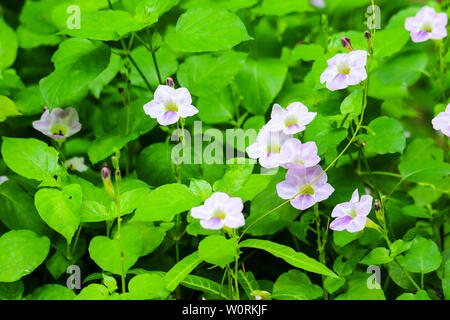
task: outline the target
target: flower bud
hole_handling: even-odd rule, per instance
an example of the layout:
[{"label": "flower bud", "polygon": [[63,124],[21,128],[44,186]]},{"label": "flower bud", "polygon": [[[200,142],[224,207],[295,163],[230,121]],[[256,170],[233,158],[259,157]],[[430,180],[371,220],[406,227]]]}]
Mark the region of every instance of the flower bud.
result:
[{"label": "flower bud", "polygon": [[172,87],[173,89],[175,85],[173,79],[170,77],[169,76],[166,80],[166,85]]},{"label": "flower bud", "polygon": [[47,111],[48,109],[49,111],[49,107],[48,106],[44,106],[43,108],[43,112]]},{"label": "flower bud", "polygon": [[374,208],[376,216],[378,220],[378,221],[382,222],[383,220],[383,216],[381,210],[381,203],[379,199],[376,199],[374,202]]},{"label": "flower bud", "polygon": [[371,39],[371,34],[367,29],[364,33],[364,37],[368,40]]},{"label": "flower bud", "polygon": [[371,37],[371,33],[370,32],[366,30],[364,33],[364,36],[366,40],[367,44],[367,46],[370,52],[372,52],[373,46]]},{"label": "flower bud", "polygon": [[350,51],[353,51],[354,50],[352,46],[350,38],[346,37],[342,37],[341,40],[342,46]]},{"label": "flower bud", "polygon": [[111,172],[109,168],[105,166],[106,167],[103,167],[101,172],[102,176],[102,178],[105,190],[114,200],[115,196],[114,188],[111,181]]}]

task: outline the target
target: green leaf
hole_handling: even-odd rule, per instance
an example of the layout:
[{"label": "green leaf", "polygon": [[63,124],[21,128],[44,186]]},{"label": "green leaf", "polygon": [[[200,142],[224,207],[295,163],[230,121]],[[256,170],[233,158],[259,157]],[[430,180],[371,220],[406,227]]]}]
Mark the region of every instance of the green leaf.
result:
[{"label": "green leaf", "polygon": [[196,196],[204,201],[209,198],[212,193],[212,187],[207,181],[203,180],[191,179],[191,181],[189,187],[194,194]]},{"label": "green leaf", "polygon": [[448,177],[450,173],[450,164],[439,160],[422,159],[421,161],[413,160],[401,161],[398,167],[399,171],[403,178],[409,181],[418,182],[424,182],[433,184],[437,184],[441,182],[443,178]]},{"label": "green leaf", "polygon": [[384,116],[375,119],[368,124],[369,129],[367,134],[364,134],[357,136],[361,143],[365,142],[365,153],[369,156],[379,154],[395,153],[397,152],[402,153],[406,145],[406,139],[402,125],[395,119]]},{"label": "green leaf", "polygon": [[119,55],[111,54],[110,59],[108,66],[89,84],[89,88],[94,96],[98,99],[100,98],[100,95],[104,87],[113,80],[122,67],[122,60]]},{"label": "green leaf", "polygon": [[211,263],[209,264],[217,265],[223,268],[229,263],[233,261],[237,253],[236,248],[235,242],[231,239],[227,239],[221,235],[211,235],[200,241],[198,249],[199,257],[206,262]]},{"label": "green leaf", "polygon": [[18,46],[18,40],[16,34],[12,28],[4,21],[3,17],[0,17],[0,71],[12,65],[16,59]]},{"label": "green leaf", "polygon": [[22,299],[22,295],[24,291],[24,285],[22,281],[18,280],[19,281],[11,282],[0,282],[0,300],[20,300]]},{"label": "green leaf", "polygon": [[241,248],[253,248],[260,249],[266,251],[275,256],[284,260],[295,267],[311,272],[321,274],[332,277],[337,278],[338,276],[324,265],[316,260],[309,257],[301,252],[297,252],[291,248],[286,246],[275,243],[267,240],[252,239],[248,239],[241,242],[240,245]]},{"label": "green leaf", "polygon": [[91,11],[81,10],[81,15],[80,24],[81,28],[67,29],[61,31],[60,34],[66,34],[73,37],[90,39],[93,40],[116,41],[133,31],[137,31],[141,29],[145,26],[139,19],[132,17],[128,12],[119,10]]},{"label": "green leaf", "polygon": [[[167,184],[153,190],[147,198],[145,203],[141,204],[137,209],[133,218],[133,221],[171,221],[175,215],[188,210],[195,206],[199,205],[201,202],[201,198],[197,197],[187,186],[180,184]],[[151,206],[147,205],[151,202]]]},{"label": "green leaf", "polygon": [[90,146],[88,152],[89,160],[94,164],[98,163],[114,153],[115,149],[119,150],[123,148],[128,142],[133,140],[137,137],[131,134],[129,135],[118,134],[116,135],[111,135],[107,134],[95,139],[93,143]]},{"label": "green leaf", "polygon": [[53,177],[56,173],[58,164],[58,154],[56,150],[48,146],[44,142],[31,138],[11,138],[3,137],[3,141],[1,150],[3,159],[10,169],[18,174],[30,179],[34,179],[40,181],[47,181],[54,180]]},{"label": "green leaf", "polygon": [[401,50],[406,44],[410,40],[410,35],[408,31],[404,28],[404,24],[401,27],[381,30],[376,32],[376,44],[374,47],[374,57],[379,58],[390,56]]},{"label": "green leaf", "polygon": [[373,265],[384,264],[392,261],[393,259],[390,255],[389,250],[383,247],[377,247],[372,250],[369,254],[364,257],[361,261],[362,264],[371,265]]},{"label": "green leaf", "polygon": [[139,0],[135,8],[136,16],[142,18],[143,23],[148,26],[158,21],[159,17],[163,15],[163,14],[171,9],[179,3],[179,0]]},{"label": "green leaf", "polygon": [[196,8],[187,11],[178,19],[175,30],[166,35],[166,41],[168,45],[178,51],[189,52],[217,51],[231,48],[243,41],[251,39],[247,32],[243,23],[238,16],[223,9],[211,8]]},{"label": "green leaf", "polygon": [[268,175],[256,174],[252,174],[245,184],[243,186],[235,195],[241,198],[243,202],[252,200],[259,194],[267,188],[273,177],[274,176]]},{"label": "green leaf", "polygon": [[[116,236],[113,240],[104,236],[96,236],[91,241],[89,245],[89,253],[92,260],[104,270],[120,275],[122,274],[121,254],[120,243]],[[138,229],[130,226],[126,228],[122,228],[121,237],[124,260],[124,272],[126,273],[136,262],[141,255],[143,250],[143,237]]]},{"label": "green leaf", "polygon": [[391,245],[391,257],[394,257],[410,249],[412,244],[413,243],[409,241],[405,241],[401,239],[397,240]]},{"label": "green leaf", "polygon": [[50,240],[46,237],[40,237],[34,232],[27,230],[14,230],[3,234],[0,238],[0,282],[14,282],[31,273],[40,265],[43,263],[49,252],[50,248]]},{"label": "green leaf", "polygon": [[268,0],[264,0],[262,4],[262,12],[266,15],[270,15],[283,16],[295,12],[309,12],[314,11],[314,8],[310,6],[308,0],[288,0],[278,1]]},{"label": "green leaf", "polygon": [[70,243],[80,223],[80,212],[82,200],[82,191],[80,186],[76,184],[72,184],[65,187],[61,190],[50,188],[43,188],[38,191],[35,196],[35,204],[41,218],[53,229],[59,233]]},{"label": "green leaf", "polygon": [[229,299],[225,291],[223,286],[216,282],[203,277],[192,275],[187,275],[184,279],[180,284],[185,287],[195,290],[201,291],[205,293],[225,299]]},{"label": "green leaf", "polygon": [[298,61],[296,60],[310,61],[314,61],[318,59],[324,55],[324,51],[323,47],[317,44],[302,44],[294,47],[289,58],[290,63],[294,63]]},{"label": "green leaf", "polygon": [[171,292],[176,289],[176,288],[203,260],[199,257],[199,253],[197,251],[185,257],[172,267],[166,274],[164,278],[165,282],[167,283],[166,288]]},{"label": "green leaf", "polygon": [[18,110],[14,102],[7,97],[5,96],[0,95],[0,122],[1,122],[5,121],[7,117],[19,115],[21,114]]},{"label": "green leaf", "polygon": [[242,189],[245,184],[250,178],[253,170],[254,164],[244,163],[245,164],[238,163],[240,164],[228,164],[227,169],[224,176],[219,180],[215,182],[213,186],[215,192],[224,192],[232,196],[233,196]]},{"label": "green leaf", "polygon": [[[77,39],[71,38],[62,42],[52,58],[55,68],[53,72],[45,78],[41,79],[39,83],[42,95],[50,108],[61,107],[71,104],[82,98],[87,94],[90,83],[95,80],[108,65],[110,60],[110,48],[106,45],[100,42],[94,42],[84,39]],[[99,29],[97,23],[95,29]]]},{"label": "green leaf", "polygon": [[109,292],[107,288],[103,285],[94,283],[89,285],[81,290],[81,292],[76,296],[75,300],[105,300],[109,298]]},{"label": "green leaf", "polygon": [[141,300],[162,299],[167,298],[170,293],[166,288],[166,283],[162,275],[154,274],[148,274],[144,274],[138,275],[131,279],[128,285],[129,291],[133,299]]},{"label": "green leaf", "polygon": [[285,80],[287,72],[287,66],[279,60],[275,59],[262,59],[257,61],[252,60],[248,60],[241,72],[237,73],[235,80],[238,86],[240,94],[244,97],[242,103],[245,108],[250,112],[257,115],[264,115],[270,105],[281,89]]},{"label": "green leaf", "polygon": [[431,300],[431,299],[428,294],[425,290],[420,290],[415,293],[416,294],[410,293],[404,293],[395,299],[398,300]]},{"label": "green leaf", "polygon": [[399,256],[398,259],[403,268],[410,272],[419,273],[428,273],[438,269],[442,261],[442,258],[438,247],[434,241],[418,236],[412,241],[412,246],[406,253],[404,256]]},{"label": "green leaf", "polygon": [[341,113],[343,114],[352,113],[358,115],[360,114],[362,109],[363,95],[363,91],[361,87],[357,86],[342,102],[340,108]]},{"label": "green leaf", "polygon": [[272,298],[278,300],[311,300],[319,298],[323,295],[323,290],[317,285],[313,284],[306,274],[298,270],[293,269],[288,272],[283,273],[276,281],[274,285],[272,294]]},{"label": "green leaf", "polygon": [[346,283],[345,278],[339,278],[337,279],[329,277],[326,277],[324,282],[323,284],[325,289],[331,294],[335,293],[338,290]]},{"label": "green leaf", "polygon": [[218,92],[212,93],[209,95],[199,97],[197,101],[196,106],[199,110],[198,117],[204,122],[208,124],[225,123],[229,123],[233,119],[236,108],[236,103],[230,89],[227,86]]},{"label": "green leaf", "polygon": [[26,300],[73,300],[76,295],[73,291],[66,287],[58,284],[48,284],[36,289],[33,293],[25,297]]},{"label": "green leaf", "polygon": [[367,283],[368,277],[369,279],[370,274],[360,271],[356,271],[358,272],[353,273],[350,279],[348,284],[348,288],[346,292],[339,295],[334,300],[386,300],[384,293],[381,289],[369,289]]},{"label": "green leaf", "polygon": [[410,205],[402,208],[402,213],[405,215],[413,217],[420,218],[430,219],[431,217],[430,213],[425,208],[418,206],[414,205]]},{"label": "green leaf", "polygon": [[207,96],[219,91],[224,88],[233,81],[234,77],[243,67],[247,54],[240,52],[229,51],[217,57],[209,54],[199,55],[192,56],[188,58],[181,64],[177,73],[177,78],[181,86],[188,88],[191,93],[198,96]]}]

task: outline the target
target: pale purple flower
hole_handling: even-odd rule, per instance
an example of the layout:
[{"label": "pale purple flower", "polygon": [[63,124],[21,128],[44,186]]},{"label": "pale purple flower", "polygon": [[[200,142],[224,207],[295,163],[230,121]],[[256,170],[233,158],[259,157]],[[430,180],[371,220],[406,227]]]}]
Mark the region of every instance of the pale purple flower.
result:
[{"label": "pale purple flower", "polygon": [[336,55],[327,61],[328,66],[320,77],[320,81],[322,84],[326,81],[326,87],[332,91],[344,89],[351,85],[356,85],[367,78],[367,73],[365,68],[367,61],[367,52],[363,50],[357,50],[347,53],[341,53]]},{"label": "pale purple flower", "polygon": [[300,102],[296,102],[289,104],[286,109],[282,108],[279,104],[274,104],[271,114],[271,120],[267,123],[266,128],[270,131],[274,132],[277,131],[281,131],[285,134],[294,134],[305,130],[305,126],[311,122],[315,117],[317,113],[315,112],[308,112],[308,108]]},{"label": "pale purple flower", "polygon": [[280,158],[280,152],[282,146],[286,140],[292,137],[292,135],[287,135],[281,132],[270,132],[265,125],[260,131],[257,136],[256,142],[249,146],[246,150],[250,158],[254,159],[258,159],[261,166],[265,168],[274,168],[279,166],[283,162]]},{"label": "pale purple flower", "polygon": [[181,88],[175,89],[167,85],[159,85],[154,94],[154,99],[146,104],[143,107],[146,114],[153,118],[157,119],[158,124],[165,126],[176,123],[180,117],[184,118],[198,114],[198,109],[192,105],[192,98],[187,88]]},{"label": "pale purple flower", "polygon": [[84,172],[88,170],[88,167],[85,165],[83,157],[72,157],[72,158],[65,161],[64,164],[65,168],[71,170],[79,171],[80,172]]},{"label": "pale purple flower", "polygon": [[325,200],[334,192],[334,188],[329,184],[327,182],[327,175],[323,171],[319,165],[307,168],[303,167],[288,170],[284,181],[278,183],[276,187],[278,195],[283,199],[290,199],[295,196],[290,202],[293,207],[302,210],[308,209],[316,203]]},{"label": "pale purple flower", "polygon": [[206,200],[203,205],[191,209],[191,216],[197,219],[200,219],[201,226],[206,229],[217,230],[223,228],[224,226],[233,229],[238,228],[245,225],[245,219],[242,212],[243,208],[243,203],[241,198],[237,197],[231,197],[227,194],[222,192],[215,192]]},{"label": "pale purple flower", "polygon": [[324,8],[326,5],[324,0],[311,0],[309,1],[310,5],[311,5],[317,8]]},{"label": "pale purple flower", "polygon": [[441,39],[447,36],[447,32],[446,27],[448,20],[447,13],[438,13],[432,8],[428,6],[424,6],[416,15],[415,17],[410,17],[406,19],[404,25],[406,30],[410,32],[411,38],[413,42],[422,42],[426,41],[430,39]]},{"label": "pale purple flower", "polygon": [[0,176],[0,185],[9,180],[7,176]]},{"label": "pale purple flower", "polygon": [[45,108],[44,112],[39,120],[32,123],[33,127],[37,130],[46,135],[54,139],[64,139],[69,137],[75,134],[81,130],[81,125],[79,121],[77,110],[71,107],[64,108],[66,109],[55,108],[50,112],[48,108]]},{"label": "pale purple flower", "polygon": [[360,200],[358,190],[357,188],[353,193],[350,202],[346,202],[336,205],[332,212],[331,216],[336,218],[330,225],[330,229],[337,231],[341,231],[345,229],[350,232],[357,232],[363,230],[366,224],[367,216],[371,210],[373,198],[369,195],[363,195]]},{"label": "pale purple flower", "polygon": [[432,124],[434,129],[440,131],[445,135],[449,137],[450,137],[450,104],[448,104],[445,111],[444,112],[440,112],[436,117],[432,119]]},{"label": "pale purple flower", "polygon": [[317,154],[318,150],[315,142],[307,142],[303,144],[298,139],[292,138],[284,142],[281,148],[280,153],[280,161],[285,162],[281,164],[281,166],[288,169],[295,168],[308,167],[312,167],[316,165],[320,162],[320,158]]}]

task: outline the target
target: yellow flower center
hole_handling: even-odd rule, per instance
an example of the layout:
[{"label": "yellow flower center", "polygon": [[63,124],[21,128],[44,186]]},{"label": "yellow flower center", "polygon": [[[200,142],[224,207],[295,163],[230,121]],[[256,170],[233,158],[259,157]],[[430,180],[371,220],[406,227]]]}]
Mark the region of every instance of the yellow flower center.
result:
[{"label": "yellow flower center", "polygon": [[311,185],[308,185],[304,187],[300,192],[301,195],[314,195],[314,190]]},{"label": "yellow flower center", "polygon": [[297,124],[297,121],[294,119],[288,119],[285,124],[286,126],[287,127],[291,125],[293,125]]},{"label": "yellow flower center", "polygon": [[67,127],[60,125],[57,124],[57,125],[52,126],[50,129],[50,133],[56,135],[63,136],[67,135]]},{"label": "yellow flower center", "polygon": [[177,105],[173,103],[170,103],[166,105],[166,111],[173,111],[178,112],[178,107]]},{"label": "yellow flower center", "polygon": [[352,208],[348,214],[348,216],[351,216],[349,217],[355,218],[357,215],[356,210]]},{"label": "yellow flower center", "polygon": [[351,70],[349,66],[346,65],[342,65],[338,67],[338,73],[341,74],[347,74],[347,75],[349,74]]},{"label": "yellow flower center", "polygon": [[226,213],[224,211],[220,210],[218,211],[216,211],[213,216],[217,218],[222,219],[222,220],[225,219],[226,215]]},{"label": "yellow flower center", "polygon": [[425,24],[424,26],[423,24],[422,30],[428,32],[432,32],[432,26],[429,24]]},{"label": "yellow flower center", "polygon": [[276,145],[269,145],[267,149],[267,153],[279,153],[280,151],[280,146]]}]

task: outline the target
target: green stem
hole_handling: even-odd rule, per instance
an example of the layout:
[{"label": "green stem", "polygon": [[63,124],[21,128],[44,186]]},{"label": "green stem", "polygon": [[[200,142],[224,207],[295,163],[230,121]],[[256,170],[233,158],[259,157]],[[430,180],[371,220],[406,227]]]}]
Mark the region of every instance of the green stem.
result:
[{"label": "green stem", "polygon": [[233,234],[233,238],[235,242],[236,249],[235,260],[235,270],[234,274],[235,284],[235,296],[236,300],[240,300],[239,291],[238,275],[239,257],[239,247],[237,235],[235,231],[233,231],[232,234]]},{"label": "green stem", "polygon": [[[157,62],[155,50],[153,48],[150,37],[149,38],[149,46],[153,61],[155,68],[159,83],[162,84],[163,84],[163,81],[160,72],[159,67]],[[148,36],[148,29],[146,29],[147,34]]]},{"label": "green stem", "polygon": [[[319,261],[324,265],[326,265],[326,260],[325,249],[326,240],[325,238],[323,234],[322,236],[322,230],[320,224],[320,216],[318,208],[318,204],[317,202],[314,206],[314,210],[316,219],[317,241],[317,246],[319,254]],[[328,301],[328,294],[324,287],[325,277],[324,275],[321,276],[322,280],[322,286],[324,289],[324,299]]]}]

